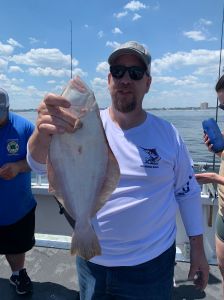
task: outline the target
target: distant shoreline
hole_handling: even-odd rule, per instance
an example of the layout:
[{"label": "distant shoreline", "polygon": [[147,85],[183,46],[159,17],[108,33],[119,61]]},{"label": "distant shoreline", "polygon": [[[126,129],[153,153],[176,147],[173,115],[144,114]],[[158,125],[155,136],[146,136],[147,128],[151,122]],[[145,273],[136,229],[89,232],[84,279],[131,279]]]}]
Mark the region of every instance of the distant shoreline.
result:
[{"label": "distant shoreline", "polygon": [[10,111],[13,112],[35,112],[38,110],[36,109],[11,109],[10,107]]},{"label": "distant shoreline", "polygon": [[[217,108],[215,107],[208,107],[207,109],[203,109],[199,107],[175,107],[171,108],[143,108],[148,111],[153,111],[157,110],[159,111],[164,110],[162,111],[167,110],[213,110]],[[37,112],[37,109],[32,109],[32,108],[30,109],[10,109],[10,111],[15,112]],[[103,109],[105,108],[101,108],[99,109]]]}]

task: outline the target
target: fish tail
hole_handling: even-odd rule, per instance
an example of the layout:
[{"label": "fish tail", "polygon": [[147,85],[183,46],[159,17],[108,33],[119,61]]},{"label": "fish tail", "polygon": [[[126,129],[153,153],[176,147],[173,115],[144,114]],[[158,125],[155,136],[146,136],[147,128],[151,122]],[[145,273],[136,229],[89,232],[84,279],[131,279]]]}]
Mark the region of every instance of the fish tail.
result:
[{"label": "fish tail", "polygon": [[94,230],[91,224],[89,223],[84,227],[76,223],[75,229],[72,236],[71,245],[71,255],[77,255],[82,257],[87,260],[88,260],[95,256],[100,255],[101,255],[101,248],[98,239]]}]

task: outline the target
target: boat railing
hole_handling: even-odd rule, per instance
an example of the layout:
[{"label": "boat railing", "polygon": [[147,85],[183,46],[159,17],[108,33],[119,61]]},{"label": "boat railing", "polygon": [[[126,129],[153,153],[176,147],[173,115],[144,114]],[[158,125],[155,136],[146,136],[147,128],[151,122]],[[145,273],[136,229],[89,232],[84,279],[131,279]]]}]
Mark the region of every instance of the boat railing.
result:
[{"label": "boat railing", "polygon": [[[32,173],[32,191],[38,201],[37,218],[37,233],[35,234],[37,246],[46,247],[44,246],[56,248],[69,249],[71,240],[70,228],[67,223],[65,218],[61,218],[61,216],[58,212],[58,206],[53,196],[49,194],[48,189],[49,185],[48,184],[47,176],[39,175]],[[201,185],[201,198],[203,209],[203,218],[205,226],[205,233],[204,238],[206,254],[208,258],[209,263],[216,264],[215,245],[214,239],[215,235],[214,228],[215,217],[218,209],[217,192],[217,187],[210,183]],[[190,250],[189,240],[187,236],[179,213],[178,212],[177,217],[178,230],[177,233],[176,247],[177,251],[176,256],[176,260],[181,261],[189,261],[189,256]],[[195,173],[213,171],[213,164],[206,162],[198,162],[194,164]],[[54,213],[54,219],[47,217],[48,215]],[[218,163],[215,167],[218,173]],[[60,224],[60,226],[55,226],[55,224]]]},{"label": "boat railing", "polygon": [[213,171],[213,170],[217,172],[220,166],[220,163],[216,162],[213,165],[213,162],[194,162],[194,167],[193,165],[195,172],[196,173],[206,172],[209,171]]},{"label": "boat railing", "polygon": [[34,173],[32,173],[32,186],[41,186],[48,185],[48,180],[46,175],[41,175]]},{"label": "boat railing", "polygon": [[[48,185],[48,182],[47,175],[41,175],[34,173],[32,173],[32,186],[44,186]],[[195,161],[194,166],[195,173],[199,172],[199,173],[213,170],[213,163],[211,162],[196,162]],[[217,171],[220,165],[220,163],[216,163],[215,166],[215,171]]]}]

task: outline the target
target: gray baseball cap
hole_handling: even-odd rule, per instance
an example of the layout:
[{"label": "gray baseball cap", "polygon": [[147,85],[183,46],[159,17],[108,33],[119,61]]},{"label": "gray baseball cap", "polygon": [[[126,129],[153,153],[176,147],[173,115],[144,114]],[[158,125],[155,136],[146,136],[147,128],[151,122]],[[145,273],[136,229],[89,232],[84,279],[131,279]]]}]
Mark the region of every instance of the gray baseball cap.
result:
[{"label": "gray baseball cap", "polygon": [[4,110],[8,108],[9,106],[9,98],[8,94],[4,89],[0,88],[0,110]]},{"label": "gray baseball cap", "polygon": [[140,58],[143,63],[144,63],[146,67],[150,72],[151,57],[149,53],[145,47],[137,42],[135,41],[129,41],[123,44],[122,44],[112,52],[108,59],[109,66],[110,65],[112,65],[115,60],[120,56],[126,54],[133,54]]}]

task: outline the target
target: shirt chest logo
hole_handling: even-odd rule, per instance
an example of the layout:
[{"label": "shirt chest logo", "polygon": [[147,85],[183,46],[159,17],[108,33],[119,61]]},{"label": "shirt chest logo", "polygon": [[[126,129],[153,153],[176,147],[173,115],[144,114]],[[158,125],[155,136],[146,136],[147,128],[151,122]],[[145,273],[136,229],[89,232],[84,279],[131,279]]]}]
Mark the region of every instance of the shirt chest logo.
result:
[{"label": "shirt chest logo", "polygon": [[13,155],[17,154],[19,150],[19,145],[17,140],[9,140],[7,143],[7,148],[8,154]]},{"label": "shirt chest logo", "polygon": [[142,167],[151,168],[158,168],[158,162],[159,162],[161,158],[157,152],[158,151],[154,148],[150,149],[151,148],[146,148],[140,147],[144,152],[146,154],[145,158],[144,165],[142,165]]}]

